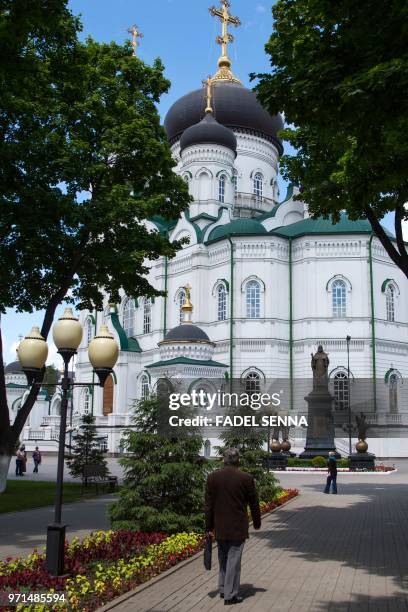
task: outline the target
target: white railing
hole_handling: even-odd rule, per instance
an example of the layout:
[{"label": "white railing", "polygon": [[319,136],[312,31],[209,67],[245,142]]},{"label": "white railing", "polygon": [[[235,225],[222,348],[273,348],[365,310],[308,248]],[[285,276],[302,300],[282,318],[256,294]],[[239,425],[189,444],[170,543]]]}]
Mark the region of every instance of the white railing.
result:
[{"label": "white railing", "polygon": [[252,193],[248,193],[238,192],[235,197],[234,209],[234,214],[237,213],[236,216],[239,216],[239,211],[236,211],[236,209],[244,209],[256,212],[266,212],[271,210],[275,205],[275,201],[269,198],[262,196],[258,196]]}]

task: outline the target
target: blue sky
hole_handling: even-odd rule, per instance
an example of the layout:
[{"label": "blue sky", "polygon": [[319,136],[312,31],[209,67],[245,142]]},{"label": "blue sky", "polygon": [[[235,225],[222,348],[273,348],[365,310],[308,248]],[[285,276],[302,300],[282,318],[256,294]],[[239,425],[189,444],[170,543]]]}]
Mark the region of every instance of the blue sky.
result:
[{"label": "blue sky", "polygon": [[[170,91],[161,99],[160,112],[163,118],[173,102],[186,93],[201,86],[202,80],[215,72],[220,50],[214,39],[220,32],[219,20],[211,16],[208,10],[212,4],[219,4],[218,0],[151,0],[147,2],[127,0],[71,0],[69,4],[74,14],[80,14],[83,25],[83,36],[90,35],[98,41],[116,41],[121,44],[128,37],[127,30],[135,22],[144,34],[138,53],[143,60],[150,64],[157,56],[161,58],[165,66],[165,74],[172,84]],[[236,39],[229,50],[234,72],[246,86],[250,86],[249,73],[268,71],[269,63],[264,48],[272,29],[271,3],[260,0],[232,0],[231,12],[241,19],[242,27],[232,29]],[[25,335],[34,324],[41,325],[43,313],[25,314],[16,314],[11,310],[1,319],[4,347],[4,360],[8,362],[14,359],[19,334]],[[51,346],[49,361],[57,363],[56,349]]]}]

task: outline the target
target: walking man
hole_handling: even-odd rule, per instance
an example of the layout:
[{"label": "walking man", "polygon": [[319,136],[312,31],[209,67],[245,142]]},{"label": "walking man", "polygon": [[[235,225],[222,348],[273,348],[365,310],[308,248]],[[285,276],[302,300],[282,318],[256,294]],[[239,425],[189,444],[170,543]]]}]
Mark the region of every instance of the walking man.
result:
[{"label": "walking man", "polygon": [[32,456],[34,463],[34,468],[33,473],[38,473],[38,467],[41,463],[41,458],[42,460],[41,454],[39,450],[38,446],[36,446]]},{"label": "walking man", "polygon": [[327,481],[324,493],[328,494],[330,491],[330,485],[332,488],[332,493],[337,495],[337,466],[335,454],[334,452],[329,452],[329,455],[327,464],[328,472]]},{"label": "walking man", "polygon": [[248,529],[249,524],[247,510],[249,505],[254,527],[257,531],[261,526],[261,517],[258,497],[253,476],[239,470],[239,453],[237,449],[231,448],[224,454],[224,468],[217,470],[209,475],[207,481],[205,499],[205,518],[207,535],[211,535],[214,530],[218,548],[219,570],[219,589],[220,597],[224,599],[224,605],[231,605],[241,603],[242,599],[239,595],[240,583],[241,561],[245,539],[249,538]]}]

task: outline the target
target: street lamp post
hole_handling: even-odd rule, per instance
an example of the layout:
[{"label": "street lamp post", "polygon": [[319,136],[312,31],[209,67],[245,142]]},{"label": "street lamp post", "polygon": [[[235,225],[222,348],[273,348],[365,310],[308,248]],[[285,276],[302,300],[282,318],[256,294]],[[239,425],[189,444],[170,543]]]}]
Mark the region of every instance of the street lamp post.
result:
[{"label": "street lamp post", "polygon": [[350,377],[350,344],[351,338],[348,334],[346,337],[347,349],[347,388],[348,394],[347,392],[348,404],[348,423],[349,445],[349,455],[351,458],[352,451],[352,447],[351,424],[351,400]]},{"label": "street lamp post", "polygon": [[[119,349],[115,340],[106,325],[101,327],[99,333],[89,344],[89,359],[99,379],[99,383],[74,383],[69,376],[69,362],[76,353],[82,339],[83,330],[78,320],[74,316],[71,308],[66,308],[64,313],[53,327],[53,336],[54,342],[64,362],[64,371],[61,383],[62,396],[61,401],[60,426],[57,471],[56,494],[54,514],[54,522],[47,527],[46,558],[46,568],[51,574],[58,576],[64,574],[64,549],[66,525],[62,523],[62,506],[66,429],[69,390],[77,386],[103,386],[117,360]],[[44,338],[40,334],[38,328],[33,328],[29,335],[20,344],[18,350],[18,356],[29,385],[40,385],[48,352],[48,348]]]}]

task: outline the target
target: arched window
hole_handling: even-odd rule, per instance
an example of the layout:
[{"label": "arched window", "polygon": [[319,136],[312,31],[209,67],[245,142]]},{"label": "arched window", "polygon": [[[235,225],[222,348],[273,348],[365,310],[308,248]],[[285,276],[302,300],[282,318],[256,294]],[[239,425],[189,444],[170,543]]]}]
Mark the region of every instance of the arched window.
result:
[{"label": "arched window", "polygon": [[257,281],[253,280],[246,285],[246,314],[247,318],[260,318],[260,285]]},{"label": "arched window", "polygon": [[348,377],[346,372],[342,371],[336,373],[334,377],[334,387],[335,409],[341,411],[348,410],[349,392],[349,382]]},{"label": "arched window", "polygon": [[83,413],[87,415],[90,411],[91,403],[91,399],[90,392],[88,388],[85,388],[83,392]]},{"label": "arched window", "polygon": [[124,304],[123,309],[123,315],[122,320],[123,328],[127,336],[130,337],[134,335],[134,317],[135,313],[134,302],[131,298],[127,298]]},{"label": "arched window", "polygon": [[392,414],[398,414],[398,383],[399,381],[397,373],[391,373],[388,379],[389,393],[389,412]]},{"label": "arched window", "polygon": [[151,299],[147,297],[144,301],[143,306],[143,334],[147,334],[151,332]]},{"label": "arched window", "polygon": [[147,399],[150,393],[150,389],[149,380],[148,376],[144,373],[141,378],[141,397],[143,400]]},{"label": "arched window", "polygon": [[227,313],[226,292],[226,288],[225,286],[222,282],[218,287],[217,291],[218,305],[218,321],[225,321],[227,317]]},{"label": "arched window", "polygon": [[332,283],[332,313],[333,317],[338,318],[342,318],[346,317],[346,284],[343,280],[337,279]]},{"label": "arched window", "polygon": [[86,328],[86,338],[87,346],[88,346],[92,339],[93,335],[93,324],[91,319],[89,318],[87,319]]},{"label": "arched window", "polygon": [[256,172],[253,179],[253,191],[255,196],[257,200],[261,199],[263,194],[263,176],[260,172]]},{"label": "arched window", "polygon": [[210,458],[211,456],[211,444],[209,440],[206,440],[204,444],[204,457],[206,458]]},{"label": "arched window", "polygon": [[250,394],[254,393],[258,393],[260,392],[261,382],[261,377],[259,373],[255,372],[250,372],[246,375],[245,380],[245,389],[246,393]]},{"label": "arched window", "polygon": [[184,305],[186,298],[186,294],[184,289],[180,290],[177,297],[178,311],[179,311],[178,315],[179,323],[182,323],[184,320],[184,314],[182,310],[182,306]]},{"label": "arched window", "polygon": [[225,199],[225,191],[226,177],[223,173],[219,178],[219,182],[218,187],[219,187],[218,192],[218,198],[219,202],[224,203]]},{"label": "arched window", "polygon": [[395,288],[393,284],[389,284],[386,290],[386,311],[387,321],[391,322],[395,322]]}]

